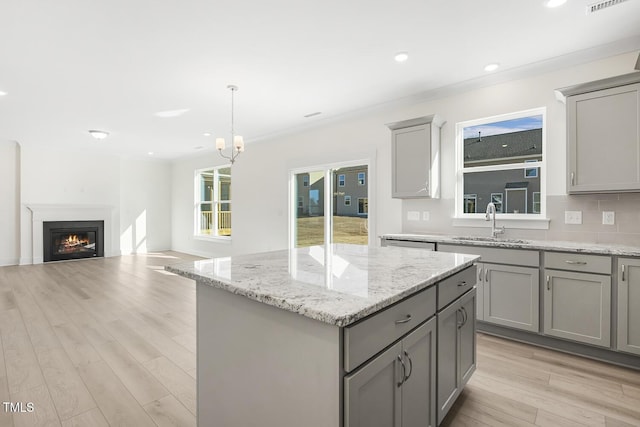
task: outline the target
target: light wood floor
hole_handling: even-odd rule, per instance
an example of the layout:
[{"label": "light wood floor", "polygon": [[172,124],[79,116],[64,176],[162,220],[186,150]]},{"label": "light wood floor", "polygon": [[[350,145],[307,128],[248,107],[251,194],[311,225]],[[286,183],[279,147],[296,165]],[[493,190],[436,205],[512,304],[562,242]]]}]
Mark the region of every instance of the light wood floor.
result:
[{"label": "light wood floor", "polygon": [[[195,426],[196,401],[195,380],[195,282],[164,272],[161,266],[191,257],[173,252],[32,266],[0,268],[0,402],[33,402],[35,411],[9,414],[0,406],[0,426]],[[640,426],[640,372],[634,371],[484,335],[478,335],[478,369],[444,423],[448,426]]]}]

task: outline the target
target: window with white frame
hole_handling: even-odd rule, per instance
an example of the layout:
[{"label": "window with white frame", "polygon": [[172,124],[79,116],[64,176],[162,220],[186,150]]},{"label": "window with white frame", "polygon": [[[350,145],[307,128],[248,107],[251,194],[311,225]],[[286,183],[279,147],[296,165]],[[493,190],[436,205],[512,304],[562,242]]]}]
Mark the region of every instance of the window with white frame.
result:
[{"label": "window with white frame", "polygon": [[338,174],[338,186],[340,187],[344,187],[345,185],[346,179],[344,174],[340,174],[339,176]]},{"label": "window with white frame", "polygon": [[344,206],[351,206],[351,196],[347,195],[345,195],[344,198]]},{"label": "window with white frame", "polygon": [[216,237],[231,237],[231,170],[230,166],[223,166],[221,167],[209,168],[196,171],[195,182],[195,235],[199,236]]},{"label": "window with white frame", "polygon": [[363,172],[359,172],[357,176],[358,185],[360,186],[364,186],[366,183],[366,174]]},{"label": "window with white frame", "polygon": [[488,203],[493,202],[497,212],[505,217],[518,218],[540,218],[544,212],[544,155],[543,148],[545,144],[545,108],[530,110],[460,123],[456,124],[457,138],[457,161],[456,218],[473,218],[473,213],[485,213]]}]

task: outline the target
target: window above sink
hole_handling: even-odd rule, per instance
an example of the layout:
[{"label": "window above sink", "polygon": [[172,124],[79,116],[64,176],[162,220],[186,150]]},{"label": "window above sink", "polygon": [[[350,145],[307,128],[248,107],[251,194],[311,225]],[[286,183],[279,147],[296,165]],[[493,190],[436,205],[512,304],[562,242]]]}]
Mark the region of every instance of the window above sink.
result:
[{"label": "window above sink", "polygon": [[484,226],[485,212],[490,201],[496,206],[496,221],[506,221],[506,227],[545,229],[549,226],[546,217],[546,191],[545,156],[546,134],[545,126],[546,108],[538,108],[529,110],[462,122],[456,124],[456,192],[454,225]]}]

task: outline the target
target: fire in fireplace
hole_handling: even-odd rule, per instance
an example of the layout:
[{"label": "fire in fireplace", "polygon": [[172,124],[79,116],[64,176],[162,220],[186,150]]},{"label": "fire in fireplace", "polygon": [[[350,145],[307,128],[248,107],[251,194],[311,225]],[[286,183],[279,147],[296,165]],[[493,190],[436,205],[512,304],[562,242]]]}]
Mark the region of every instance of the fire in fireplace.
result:
[{"label": "fire in fireplace", "polygon": [[100,257],[104,256],[104,221],[56,221],[43,223],[44,262],[84,258]]}]

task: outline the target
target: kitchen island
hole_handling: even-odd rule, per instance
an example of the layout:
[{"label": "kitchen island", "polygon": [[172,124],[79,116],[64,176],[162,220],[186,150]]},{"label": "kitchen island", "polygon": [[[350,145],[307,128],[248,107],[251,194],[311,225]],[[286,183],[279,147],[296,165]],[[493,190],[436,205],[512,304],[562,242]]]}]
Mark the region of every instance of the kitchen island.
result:
[{"label": "kitchen island", "polygon": [[[202,426],[300,426],[346,427],[385,425],[409,426],[416,422],[433,425],[441,421],[475,367],[474,309],[476,256],[446,253],[430,253],[408,248],[373,248],[355,245],[330,245],[191,262],[167,267],[169,271],[197,280],[197,363],[198,423]],[[442,369],[436,367],[436,351],[454,352],[440,355],[444,362]],[[442,386],[436,391],[436,373],[440,369]],[[438,341],[443,340],[439,349],[436,340],[436,327],[442,328]]]}]

